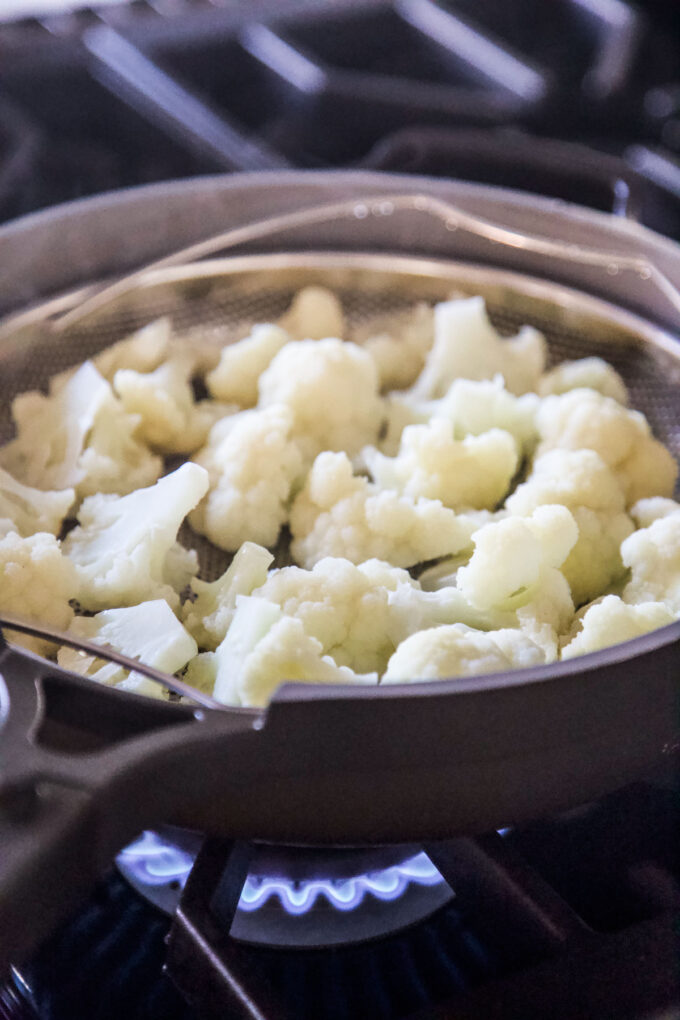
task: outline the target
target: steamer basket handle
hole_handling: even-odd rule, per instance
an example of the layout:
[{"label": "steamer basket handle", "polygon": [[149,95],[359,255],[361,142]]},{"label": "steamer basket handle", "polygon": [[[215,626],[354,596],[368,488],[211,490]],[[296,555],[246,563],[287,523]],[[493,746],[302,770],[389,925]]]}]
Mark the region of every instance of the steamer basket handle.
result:
[{"label": "steamer basket handle", "polygon": [[622,303],[680,330],[680,290],[649,258],[624,251],[608,251],[545,236],[533,235],[499,224],[427,194],[386,194],[319,205],[275,216],[226,231],[153,262],[114,283],[78,292],[76,305],[54,319],[51,326],[57,333],[68,329],[149,280],[149,275],[159,270],[229,253],[251,253],[277,249],[295,250],[296,243],[310,249],[309,228],[323,227],[319,249],[361,250],[363,233],[367,250],[405,250],[414,255],[465,259],[513,267],[522,258],[525,272],[527,256],[534,260],[536,274],[585,285],[597,293],[606,281],[609,295],[614,290]]},{"label": "steamer basket handle", "polygon": [[[6,644],[0,632],[0,975],[23,960],[50,931],[83,899],[111,862],[114,855],[142,830],[167,820],[167,813],[176,803],[177,795],[162,778],[170,772],[179,752],[195,747],[208,723],[212,734],[225,737],[254,730],[252,715],[224,710],[216,713],[119,692],[68,672],[31,653]],[[150,672],[139,663],[130,663],[139,672]]]}]

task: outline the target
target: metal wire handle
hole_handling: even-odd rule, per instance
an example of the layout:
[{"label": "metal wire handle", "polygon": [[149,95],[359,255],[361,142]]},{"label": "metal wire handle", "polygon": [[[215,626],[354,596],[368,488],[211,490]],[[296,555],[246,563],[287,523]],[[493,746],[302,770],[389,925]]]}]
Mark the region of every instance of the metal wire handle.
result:
[{"label": "metal wire handle", "polygon": [[79,638],[56,629],[40,624],[33,623],[3,611],[0,615],[0,629],[4,628],[32,636],[46,639],[106,660],[143,675],[158,684],[206,708],[224,710],[225,706],[208,695],[194,688],[173,676],[120,653],[110,646]]}]

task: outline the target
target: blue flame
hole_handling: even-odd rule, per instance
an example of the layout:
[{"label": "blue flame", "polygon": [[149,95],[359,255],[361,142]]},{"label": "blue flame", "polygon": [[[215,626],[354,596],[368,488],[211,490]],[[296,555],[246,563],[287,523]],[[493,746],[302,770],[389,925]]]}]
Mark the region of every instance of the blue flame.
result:
[{"label": "blue flame", "polygon": [[[302,881],[254,876],[247,876],[240,898],[238,909],[248,912],[256,911],[273,898],[277,899],[284,910],[292,915],[302,915],[312,909],[320,897],[336,909],[348,912],[359,906],[368,894],[385,902],[398,899],[410,885],[433,886],[445,881],[423,851],[401,863],[383,870],[349,878]],[[118,859],[125,869],[133,873],[138,882],[155,886],[173,883],[183,889],[193,864],[194,856],[147,830],[137,840],[122,851]]]}]

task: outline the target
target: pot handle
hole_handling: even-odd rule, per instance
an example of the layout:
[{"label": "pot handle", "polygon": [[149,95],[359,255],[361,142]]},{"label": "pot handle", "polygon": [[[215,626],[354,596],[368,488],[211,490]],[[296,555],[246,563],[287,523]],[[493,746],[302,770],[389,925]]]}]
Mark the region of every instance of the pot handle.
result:
[{"label": "pot handle", "polygon": [[[36,655],[5,643],[0,633],[0,974],[22,961],[87,894],[121,848],[144,829],[162,822],[173,796],[152,778],[164,774],[179,748],[200,738],[209,715],[211,728],[229,734],[254,730],[252,715],[228,711],[204,713],[202,709],[119,692],[62,669]],[[166,684],[173,681],[137,662],[129,664],[139,672],[163,677]],[[107,652],[99,647],[97,654],[106,658]]]},{"label": "pot handle", "polygon": [[[618,277],[615,288],[617,299],[680,329],[680,289],[665,273],[644,255],[631,254],[625,238],[620,239],[624,250],[602,250],[583,243],[574,243],[548,236],[533,235],[480,216],[451,203],[425,193],[386,193],[299,209],[231,229],[157,260],[113,283],[95,286],[73,297],[78,303],[52,320],[51,328],[59,334],[142,284],[153,281],[153,275],[160,270],[227,253],[293,249],[299,243],[310,249],[309,228],[323,227],[321,249],[361,250],[362,233],[366,233],[366,250],[408,250],[411,254],[512,264],[514,252],[535,257],[537,274],[544,275],[547,262],[567,284],[576,267],[588,270],[589,282],[597,290],[599,280],[607,280],[609,293],[612,289],[612,277]],[[375,223],[390,224],[384,233]]]}]

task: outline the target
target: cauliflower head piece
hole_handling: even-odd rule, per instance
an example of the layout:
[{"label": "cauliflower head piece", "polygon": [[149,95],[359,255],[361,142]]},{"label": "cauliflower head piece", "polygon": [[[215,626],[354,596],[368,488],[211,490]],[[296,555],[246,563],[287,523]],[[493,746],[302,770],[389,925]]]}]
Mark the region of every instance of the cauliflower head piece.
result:
[{"label": "cauliflower head piece", "polygon": [[[150,487],[138,490],[126,496],[96,495],[83,501],[78,517],[80,524],[64,539],[63,550],[76,569],[79,582],[78,600],[84,609],[94,611],[120,606],[133,606],[144,600],[165,599],[173,609],[179,605],[179,597],[169,581],[175,580],[177,563],[176,536],[183,519],[205,494],[209,484],[207,471],[195,464],[188,462]],[[196,554],[185,553],[181,558],[185,571],[184,582],[188,581],[188,570],[197,571]]]},{"label": "cauliflower head piece", "polygon": [[351,462],[344,453],[323,452],[316,458],[302,490],[296,498],[291,509],[290,526],[293,539],[291,550],[295,562],[309,568],[326,556],[345,558],[356,564],[374,558],[404,567],[457,552],[469,544],[471,532],[474,528],[469,519],[460,517],[437,501],[425,499],[414,500],[374,485],[365,478],[353,476]]},{"label": "cauliflower head piece", "polygon": [[26,536],[39,532],[45,532],[57,535],[75,500],[75,491],[71,488],[53,491],[46,491],[24,485],[16,480],[7,472],[0,468],[0,519],[8,522],[11,526],[6,530],[15,530],[21,535]]},{"label": "cauliflower head piece", "polygon": [[399,645],[389,662],[387,670],[381,680],[381,684],[401,683],[478,675],[543,664],[545,660],[542,650],[521,631],[512,629],[482,632],[459,623],[414,633]]},{"label": "cauliflower head piece", "polygon": [[627,506],[645,497],[661,496],[668,497],[672,495],[678,472],[678,466],[669,450],[653,436],[646,418],[640,412],[627,409],[611,398],[589,389],[575,389],[561,395],[545,397],[538,410],[536,420],[541,439],[537,452],[538,456],[552,449],[588,449],[596,451],[617,477],[625,495]]},{"label": "cauliflower head piece", "polygon": [[[79,596],[79,581],[75,567],[63,554],[58,541],[52,534],[39,533],[23,538],[16,532],[10,532],[0,538],[0,610],[6,610],[30,621],[66,631],[74,615],[70,602]],[[40,654],[49,654],[53,649],[52,643],[41,639],[8,632],[13,640]]]},{"label": "cauliflower head piece", "polygon": [[304,471],[304,459],[297,444],[292,438],[294,416],[286,404],[275,404],[264,408],[244,411],[220,422],[211,431],[208,444],[194,459],[207,470],[210,481],[209,495],[190,517],[192,527],[222,549],[235,552],[246,540],[264,546],[271,546],[275,544],[282,526],[286,523],[293,491]]},{"label": "cauliflower head piece", "polygon": [[383,403],[378,391],[378,377],[374,362],[368,353],[355,344],[332,338],[317,340],[306,340],[289,343],[277,354],[259,379],[259,407],[265,408],[278,404],[287,405],[293,417],[292,433],[310,461],[322,450],[345,451],[352,457],[364,446],[376,441],[383,415]]},{"label": "cauliflower head piece", "polygon": [[210,583],[195,578],[191,583],[192,594],[196,596],[193,601],[188,599],[182,606],[181,615],[184,625],[203,649],[214,650],[223,640],[230,625],[236,608],[236,600],[239,595],[248,595],[266,582],[268,570],[275,558],[268,550],[252,542],[244,542],[235,555],[229,567],[221,577]]},{"label": "cauliflower head piece", "polygon": [[561,658],[566,660],[629,640],[673,622],[674,614],[661,602],[648,602],[638,605],[629,605],[616,596],[609,594],[589,607],[581,619],[581,629],[562,649]]},{"label": "cauliflower head piece", "polygon": [[14,399],[12,407],[17,429],[16,437],[0,450],[0,461],[5,468],[26,485],[52,490],[75,489],[78,498],[101,492],[124,494],[158,479],[162,464],[135,436],[140,417],[128,414],[113,393],[110,385],[90,362],[85,362],[61,389],[46,396],[36,391],[21,394]]},{"label": "cauliflower head piece", "polygon": [[377,367],[381,391],[405,389],[413,384],[424,367],[425,359],[434,339],[434,313],[432,307],[421,301],[408,310],[371,320],[353,331],[351,339],[363,346],[373,359]]},{"label": "cauliflower head piece", "polygon": [[[239,596],[235,614],[226,636],[214,654],[215,681],[213,697],[227,704],[258,707],[266,705],[278,686],[286,681],[351,684],[377,684],[377,674],[358,675],[346,666],[338,666],[330,656],[323,655],[323,647],[317,639],[306,634],[301,619],[284,615],[280,607],[262,598]],[[204,675],[209,666],[205,662],[201,668]]]},{"label": "cauliflower head piece", "polygon": [[[198,653],[196,642],[177,619],[167,602],[160,599],[141,603],[137,606],[105,610],[92,617],[76,617],[70,625],[68,633],[111,648],[131,658],[170,674],[178,672]],[[165,697],[165,691],[159,684],[139,673],[129,672],[116,664],[67,647],[61,647],[56,658],[61,666],[97,681],[124,690],[157,698]]]},{"label": "cauliflower head piece", "polygon": [[517,395],[535,390],[545,365],[547,347],[543,335],[533,327],[523,326],[515,338],[502,338],[489,321],[483,297],[470,297],[436,304],[434,314],[434,342],[422,372],[413,386],[412,393],[419,398],[435,398],[444,396],[453,381],[459,378],[474,380],[493,379],[498,373],[504,377],[506,388]]},{"label": "cauliflower head piece", "polygon": [[277,324],[295,340],[319,340],[330,337],[342,337],[345,333],[345,323],[341,305],[336,295],[326,288],[312,285],[301,289],[294,297],[289,308]]},{"label": "cauliflower head piece", "polygon": [[290,335],[283,329],[273,324],[258,324],[253,327],[250,335],[224,347],[221,353],[219,364],[206,376],[206,384],[211,395],[218,400],[238,405],[242,408],[254,407],[258,400],[258,388],[259,378],[277,354],[291,339]]},{"label": "cauliflower head piece", "polygon": [[391,458],[368,446],[362,453],[363,460],[377,485],[385,489],[391,489],[415,499],[422,497],[439,500],[447,507],[458,510],[468,508],[492,510],[504,497],[517,468],[518,456],[515,441],[511,434],[500,429],[492,429],[480,435],[471,435],[461,440],[454,439],[452,423],[444,418],[432,418],[428,424],[407,426],[403,431],[398,456]]},{"label": "cauliflower head piece", "polygon": [[623,600],[630,604],[640,604],[650,602],[662,602],[675,616],[680,616],[680,509],[655,520],[647,527],[635,531],[621,544],[621,554],[624,564],[631,570],[631,578],[623,592]]},{"label": "cauliflower head piece", "polygon": [[553,394],[558,395],[577,389],[591,389],[624,405],[628,405],[628,393],[623,379],[609,363],[598,357],[589,357],[572,361],[564,361],[541,377],[538,386],[538,393],[543,397]]}]

